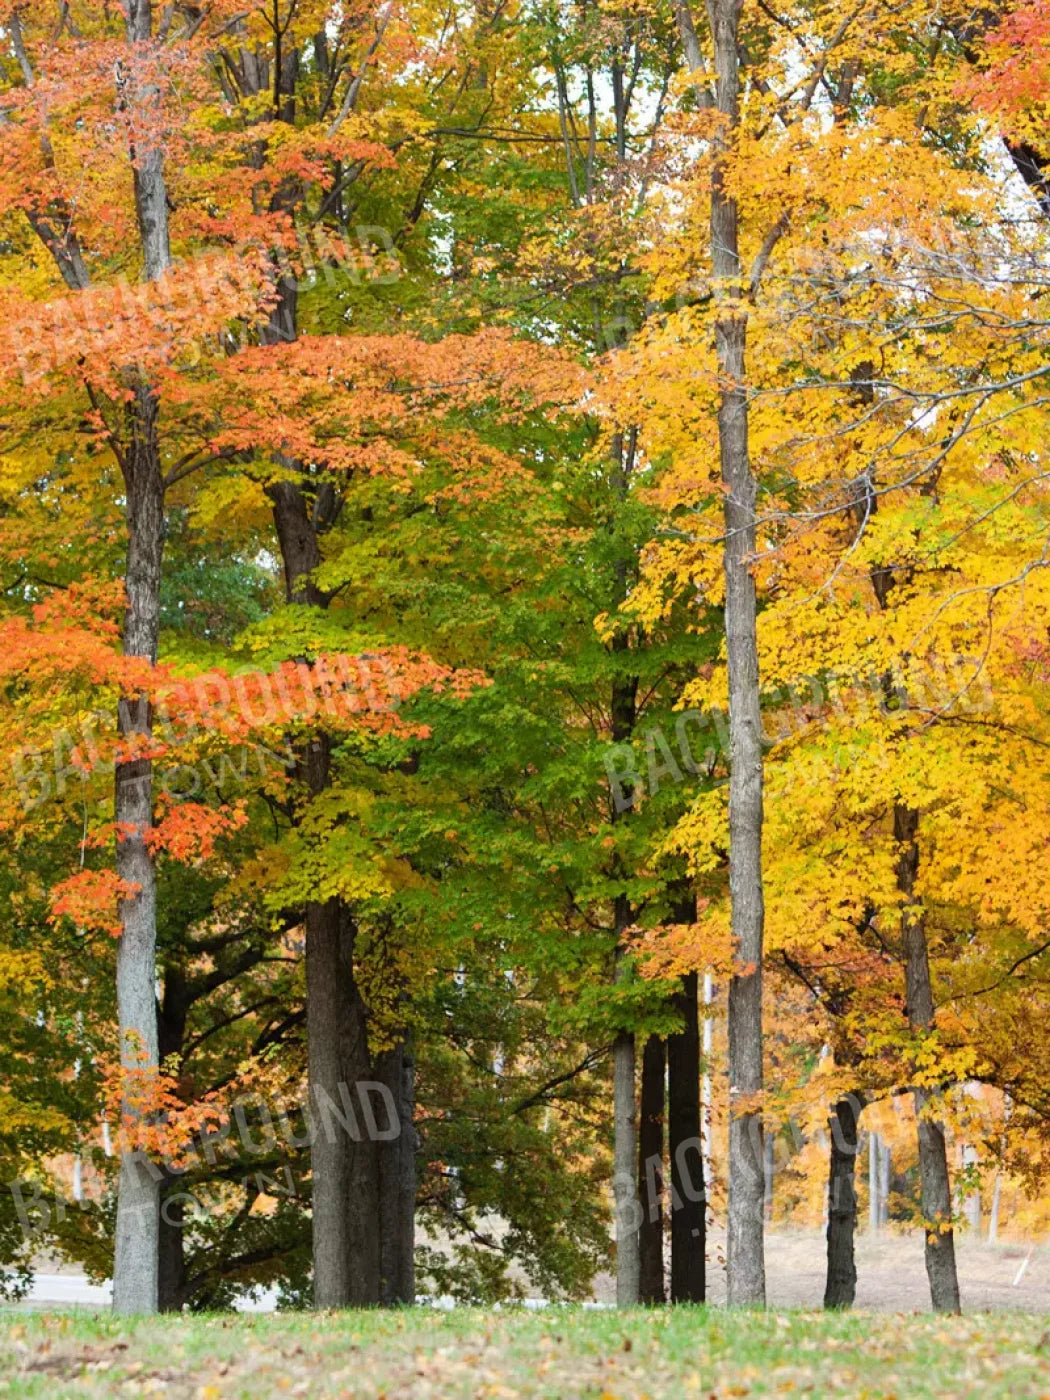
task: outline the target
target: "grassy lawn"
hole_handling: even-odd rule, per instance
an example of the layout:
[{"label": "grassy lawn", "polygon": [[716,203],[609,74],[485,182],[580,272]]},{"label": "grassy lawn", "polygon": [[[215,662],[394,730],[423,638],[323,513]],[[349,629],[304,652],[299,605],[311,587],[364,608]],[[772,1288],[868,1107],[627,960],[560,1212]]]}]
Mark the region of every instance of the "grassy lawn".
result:
[{"label": "grassy lawn", "polygon": [[87,1312],[0,1314],[0,1395],[58,1400],[62,1397],[168,1396],[196,1400],[262,1400],[281,1396],[444,1397],[592,1397],[596,1400],[800,1395],[911,1400],[916,1397],[1050,1397],[1050,1322],[1038,1316],[987,1314],[946,1320],[920,1315],[729,1314],[716,1310],[665,1309],[621,1314],[560,1308],[541,1313],[472,1310],[188,1317],[132,1322]]}]

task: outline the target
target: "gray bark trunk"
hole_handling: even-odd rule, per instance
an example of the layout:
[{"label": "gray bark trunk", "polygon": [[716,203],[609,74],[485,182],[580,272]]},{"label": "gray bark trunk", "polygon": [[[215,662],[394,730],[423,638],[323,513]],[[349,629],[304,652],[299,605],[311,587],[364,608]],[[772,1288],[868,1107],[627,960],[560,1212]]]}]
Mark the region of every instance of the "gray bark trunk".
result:
[{"label": "gray bark trunk", "polygon": [[[146,757],[115,766],[115,823],[120,834],[116,848],[116,873],[137,891],[119,904],[120,933],[116,957],[117,999],[122,1062],[127,1068],[156,1069],[159,1063],[156,997],[156,891],[154,861],[144,839],[152,823],[152,764]],[[157,438],[157,404],[147,385],[137,384],[128,411],[130,432],[126,476],[128,541],[123,649],[126,656],[156,661],[159,629],[159,596],[164,519],[164,491]],[[162,1172],[141,1152],[124,1152],[121,1157],[115,1239],[113,1308],[119,1313],[154,1312],[158,1301],[159,1192]],[[121,736],[149,736],[152,731],[152,708],[146,696],[127,697],[118,704],[118,726]],[[132,1101],[121,1106],[125,1123],[134,1130],[139,1114]]]},{"label": "gray bark trunk", "polygon": [[847,1095],[835,1103],[829,1118],[830,1151],[827,1230],[827,1267],[824,1309],[847,1309],[854,1304],[857,1278],[854,1248],[857,1211],[855,1169],[858,1147],[858,1117],[862,1102],[857,1095]]},{"label": "gray bark trunk", "polygon": [[682,1031],[668,1038],[668,1104],[671,1195],[671,1302],[676,1303],[703,1303],[706,1295],[706,1199],[701,1123],[700,1078],[701,1073],[697,973],[690,973],[683,978],[683,989],[675,1000],[684,1022]]},{"label": "gray bark trunk", "polygon": [[[933,1307],[937,1312],[958,1313],[961,1307],[954,1244],[951,1190],[943,1125],[930,1114],[936,1098],[926,1086],[914,1089],[921,1184],[921,1204],[925,1237],[925,1260]],[[919,813],[899,801],[894,807],[894,837],[898,844],[897,887],[903,897],[901,919],[908,1019],[914,1030],[926,1030],[934,1024],[934,1011],[924,916],[914,903],[919,856],[917,837]]]},{"label": "gray bark trunk", "polygon": [[[740,268],[737,203],[725,190],[720,151],[716,145],[711,191],[710,224],[712,272],[717,307],[716,350],[722,385],[718,421],[724,512],[725,621],[729,688],[730,769],[729,798],[731,924],[737,968],[729,987],[728,1014],[730,1112],[727,1259],[729,1305],[765,1305],[763,1124],[757,1102],[763,1086],[762,1049],[762,971],[764,916],[762,873],[763,761],[756,626],[757,598],[750,563],[756,547],[756,485],[749,458],[747,393],[745,385],[746,309],[739,286]],[[708,10],[714,45],[717,108],[731,131],[738,123],[739,85],[738,56],[739,0],[709,0]]]},{"label": "gray bark trunk", "polygon": [[[166,185],[161,135],[158,131],[153,139],[148,138],[132,149],[134,197],[146,278],[153,280],[163,275],[171,265]],[[122,101],[144,115],[141,125],[148,131],[151,119],[159,119],[160,95],[154,84],[140,84],[134,76],[125,77],[120,81]],[[150,0],[124,0],[128,44],[147,45],[152,38],[152,8]]]},{"label": "gray bark trunk", "polygon": [[994,1181],[991,1207],[989,1219],[987,1239],[990,1244],[996,1243],[998,1234],[1001,1198],[1001,1172],[997,1171]]},{"label": "gray bark trunk", "polygon": [[[119,833],[115,862],[118,876],[138,887],[136,894],[120,902],[120,935],[117,948],[117,1001],[123,1064],[149,1068],[158,1066],[158,1033],[155,986],[156,896],[154,862],[143,838],[152,824],[152,765],[147,758],[117,765],[115,779],[115,821]],[[125,449],[128,539],[126,577],[127,600],[123,639],[125,655],[156,661],[159,630],[159,596],[164,525],[164,487],[157,431],[158,404],[150,386],[137,379],[128,409],[129,441]],[[159,1204],[161,1172],[143,1153],[124,1153],[121,1160],[115,1238],[113,1309],[119,1313],[152,1312],[158,1307]],[[146,279],[155,280],[171,265],[162,149],[132,152],[136,208]],[[147,697],[122,699],[117,709],[120,734],[150,736],[153,716]],[[151,10],[148,0],[126,0],[127,36],[129,44],[145,43],[152,37]],[[157,93],[131,85],[121,98],[134,107],[153,107]],[[125,1102],[124,1121],[135,1121],[135,1109]]]},{"label": "gray bark trunk", "polygon": [[889,1145],[879,1137],[879,1199],[878,1203],[880,1228],[889,1223],[889,1208],[892,1172],[892,1151]]},{"label": "gray bark trunk", "polygon": [[[636,1306],[640,1299],[640,1231],[642,1216],[637,1187],[637,1147],[635,1086],[636,1064],[634,1033],[622,1031],[615,1037],[613,1053],[614,1135],[614,1195],[617,1245],[617,1307]],[[613,683],[611,698],[611,729],[613,742],[623,742],[632,734],[636,717],[637,678],[620,676]],[[626,894],[615,899],[614,926],[616,945],[615,979],[619,981],[625,972],[623,938],[632,921],[632,912]],[[613,450],[614,462],[620,471],[624,462],[623,442],[618,435]],[[627,638],[620,633],[613,641],[614,651],[627,650]],[[625,565],[621,569],[620,597],[626,594],[626,569]],[[616,488],[622,499],[626,489],[626,475],[622,475]]]},{"label": "gray bark trunk", "polygon": [[775,1161],[775,1137],[767,1132],[764,1142],[763,1163],[763,1215],[766,1223],[772,1223],[774,1207]]},{"label": "gray bark trunk", "polygon": [[617,1307],[635,1306],[640,1300],[640,1240],[639,1231],[641,1210],[637,1192],[635,1152],[635,1042],[633,1034],[622,1032],[615,1037],[613,1052],[614,1092],[614,1188],[617,1256],[616,1281]]},{"label": "gray bark trunk", "polygon": [[664,1123],[666,1056],[664,1040],[653,1034],[646,1039],[642,1059],[639,1135],[638,1190],[642,1211],[639,1241],[640,1261],[639,1300],[647,1306],[666,1302],[664,1267]]}]

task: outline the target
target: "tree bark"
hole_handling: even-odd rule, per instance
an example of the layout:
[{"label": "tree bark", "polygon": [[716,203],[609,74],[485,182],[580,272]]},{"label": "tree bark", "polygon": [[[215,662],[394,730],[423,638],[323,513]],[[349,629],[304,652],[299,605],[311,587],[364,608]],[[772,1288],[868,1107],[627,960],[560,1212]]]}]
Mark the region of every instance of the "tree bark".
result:
[{"label": "tree bark", "polygon": [[[932,1113],[935,1097],[925,1085],[914,1089],[921,1184],[921,1202],[925,1239],[925,1260],[933,1307],[937,1312],[958,1313],[961,1307],[954,1244],[951,1191],[944,1128]],[[894,836],[898,845],[897,886],[902,898],[901,925],[908,1019],[913,1031],[927,1031],[935,1021],[924,915],[914,900],[918,866],[918,811],[898,801],[894,808]]]},{"label": "tree bark", "polygon": [[414,1125],[415,1067],[411,1040],[407,1038],[400,1045],[378,1057],[375,1068],[377,1080],[386,1085],[397,1108],[398,1136],[379,1145],[381,1286],[380,1299],[383,1305],[412,1304],[415,1300],[414,1260],[415,1170],[416,1138]]},{"label": "tree bark", "polygon": [[639,1232],[641,1209],[637,1192],[635,1150],[635,1038],[630,1032],[621,1032],[615,1038],[613,1049],[614,1095],[614,1188],[616,1231],[616,1282],[617,1306],[622,1308],[637,1305],[640,1299],[640,1241]]},{"label": "tree bark", "polygon": [[[117,996],[122,1062],[126,1069],[156,1070],[159,1050],[155,986],[156,892],[154,861],[144,839],[152,824],[152,763],[142,756],[115,765],[116,873],[134,892],[119,903],[120,932],[117,949]],[[164,485],[158,438],[158,402],[151,387],[133,371],[127,414],[129,433],[123,460],[128,534],[123,654],[156,664],[159,632],[159,597],[164,530]],[[121,1161],[115,1236],[113,1307],[117,1313],[154,1312],[158,1306],[159,1208],[161,1171],[144,1152],[123,1152]],[[166,272],[171,263],[162,147],[157,141],[149,150],[132,150],[134,193],[146,278],[154,281]],[[131,743],[148,743],[152,733],[152,709],[148,696],[124,697],[118,704],[118,730]],[[126,33],[129,46],[147,44],[153,33],[149,0],[126,0]],[[134,76],[120,99],[149,116],[160,100],[154,88],[139,86]],[[121,1110],[125,1123],[133,1127],[141,1122],[138,1106],[126,1096]]]},{"label": "tree bark", "polygon": [[639,1240],[639,1301],[647,1306],[666,1302],[664,1267],[664,1118],[666,1059],[665,1043],[660,1036],[650,1035],[643,1046],[639,1124],[638,1191],[642,1212]]},{"label": "tree bark", "polygon": [[179,1197],[183,1188],[177,1179],[169,1192],[162,1194],[159,1231],[158,1270],[158,1311],[168,1313],[181,1311],[184,1302],[185,1272],[184,1232],[185,1225],[183,1204]]},{"label": "tree bark", "polygon": [[[617,1251],[617,1307],[636,1306],[640,1299],[640,1231],[642,1216],[637,1187],[635,1074],[636,1070],[635,1037],[630,1031],[621,1031],[614,1040],[613,1053],[614,1136],[614,1193]],[[611,735],[614,743],[622,743],[632,734],[636,718],[638,679],[634,676],[617,676],[611,692]],[[632,921],[632,911],[626,894],[620,894],[614,902],[615,980],[619,982],[626,972],[624,937]],[[618,478],[616,488],[620,500],[626,496],[627,475],[622,436],[616,435],[613,452]],[[618,565],[620,597],[626,596],[627,582],[626,564]],[[628,640],[622,633],[612,640],[614,653],[628,650]],[[612,821],[629,814],[629,808],[620,814],[613,808]]]},{"label": "tree bark", "polygon": [[[136,1075],[153,1071],[160,1065],[156,1000],[156,890],[154,861],[145,840],[152,823],[152,765],[149,757],[136,757],[115,765],[116,874],[133,892],[119,904],[120,933],[116,954],[117,999],[122,1063],[131,1074],[122,1106],[122,1120],[134,1138],[145,1126],[135,1092]],[[125,459],[126,512],[128,533],[123,651],[126,656],[156,663],[159,631],[159,596],[164,524],[164,491],[157,436],[157,402],[148,386],[137,382],[128,411],[130,436]],[[115,1237],[113,1308],[118,1313],[154,1312],[158,1306],[159,1195],[162,1173],[143,1150],[128,1150],[127,1144],[121,1155]],[[152,706],[147,695],[123,697],[118,704],[118,731],[129,744],[148,743],[152,733]]]},{"label": "tree bark", "polygon": [[864,1101],[857,1095],[846,1095],[835,1104],[829,1117],[830,1155],[828,1197],[827,1246],[827,1267],[824,1309],[843,1309],[854,1304],[857,1278],[854,1249],[857,1209],[855,1170],[858,1147],[858,1116]]},{"label": "tree bark", "polygon": [[[414,1131],[408,1116],[409,1163],[392,1157],[384,1145],[364,1138],[357,1142],[341,1128],[318,1137],[317,1100],[345,1094],[360,1122],[359,1084],[372,1078],[364,1005],[354,976],[352,912],[339,900],[308,904],[306,914],[307,1024],[311,1105],[316,1106],[312,1141],[314,1302],[317,1307],[326,1308],[414,1299]],[[325,608],[331,599],[312,578],[321,560],[319,533],[337,517],[339,497],[331,482],[304,479],[276,481],[269,486],[289,603]],[[311,742],[299,768],[311,798],[320,795],[330,784],[330,743],[321,732]],[[294,283],[275,307],[263,338],[266,344],[296,338]],[[389,1211],[395,1196],[400,1202],[396,1260],[388,1253],[384,1264],[383,1242],[392,1239]],[[399,1196],[391,1183],[381,1186],[381,1159],[400,1186]],[[384,1223],[380,1198],[386,1202],[388,1214]]]},{"label": "tree bark", "polygon": [[[378,1143],[368,1129],[358,1085],[371,1079],[364,1008],[354,978],[353,959],[356,927],[345,904],[337,899],[309,902],[306,911],[307,1024],[311,1122],[312,1232],[315,1307],[330,1308],[376,1304],[380,1299]],[[327,750],[327,741],[321,735],[311,743],[311,757],[318,762],[317,750]]]},{"label": "tree bark", "polygon": [[892,1151],[888,1143],[879,1137],[879,1198],[878,1203],[879,1217],[878,1221],[880,1228],[889,1223],[889,1208],[892,1172]]},{"label": "tree bark", "polygon": [[725,625],[728,667],[730,751],[729,810],[729,853],[731,924],[736,962],[728,998],[730,1120],[727,1255],[728,1301],[730,1305],[765,1305],[763,1127],[759,1101],[763,1085],[762,1048],[762,973],[764,913],[762,874],[763,760],[757,645],[757,598],[750,564],[756,548],[756,485],[749,458],[747,393],[745,384],[746,306],[742,298],[737,204],[725,186],[724,158],[728,133],[737,127],[739,114],[738,32],[740,0],[708,0],[716,78],[715,105],[725,122],[714,144],[710,208],[711,261],[716,310],[715,341],[721,388],[718,428],[724,500]]},{"label": "tree bark", "polygon": [[683,1019],[683,1031],[668,1037],[668,1103],[671,1194],[671,1302],[676,1303],[703,1303],[706,1295],[706,1197],[701,1126],[700,1078],[701,1068],[698,1014],[698,978],[696,972],[685,975],[675,1004]]}]

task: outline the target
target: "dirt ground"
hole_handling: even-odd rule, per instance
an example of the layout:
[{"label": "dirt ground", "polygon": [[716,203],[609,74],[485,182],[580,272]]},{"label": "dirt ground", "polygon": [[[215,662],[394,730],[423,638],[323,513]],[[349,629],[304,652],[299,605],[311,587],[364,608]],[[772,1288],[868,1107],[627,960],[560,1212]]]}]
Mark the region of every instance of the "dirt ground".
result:
[{"label": "dirt ground", "polygon": [[[956,1243],[963,1308],[966,1312],[1015,1311],[1050,1313],[1050,1241],[1034,1245],[1010,1241],[991,1245],[962,1236]],[[929,1311],[929,1300],[922,1235],[885,1230],[872,1237],[862,1228],[855,1241],[858,1276],[856,1306],[881,1312]],[[766,1242],[767,1299],[772,1307],[821,1307],[825,1278],[825,1239],[819,1231],[767,1233]],[[708,1237],[708,1298],[719,1304],[725,1301],[724,1236],[717,1234]],[[606,1302],[616,1296],[612,1280],[601,1277],[595,1295]],[[1027,1257],[1027,1265],[1017,1286],[1013,1284]]]}]

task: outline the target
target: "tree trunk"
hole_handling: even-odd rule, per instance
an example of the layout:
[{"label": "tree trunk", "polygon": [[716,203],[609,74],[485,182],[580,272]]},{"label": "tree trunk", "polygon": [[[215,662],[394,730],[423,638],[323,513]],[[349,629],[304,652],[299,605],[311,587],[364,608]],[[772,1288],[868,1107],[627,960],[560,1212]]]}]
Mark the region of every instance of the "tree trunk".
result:
[{"label": "tree trunk", "polygon": [[698,980],[696,972],[685,975],[675,1003],[683,1018],[683,1030],[668,1038],[668,1102],[671,1191],[671,1301],[675,1303],[703,1303],[706,1295],[706,1198],[701,1123],[700,1084],[701,1067],[698,1016]]},{"label": "tree trunk", "polygon": [[[642,1213],[638,1195],[635,1086],[636,1055],[634,1034],[623,1030],[614,1039],[613,1054],[614,1138],[614,1195],[616,1234],[617,1307],[636,1306],[640,1299],[640,1233]],[[626,741],[633,731],[636,716],[637,676],[619,676],[613,682],[611,698],[611,733],[614,744]],[[626,974],[624,937],[632,921],[632,913],[626,893],[616,897],[614,908],[615,961],[614,981],[620,981]],[[619,436],[613,452],[621,475],[617,490],[622,499],[626,489],[623,443]],[[614,652],[627,651],[628,641],[621,633],[613,641]],[[620,566],[620,593],[626,597],[626,565]],[[618,814],[614,807],[612,821],[629,814],[629,808]]]},{"label": "tree trunk", "polygon": [[184,1222],[183,1202],[179,1198],[184,1187],[177,1178],[174,1185],[162,1196],[159,1233],[158,1276],[158,1308],[160,1312],[180,1312],[182,1307],[185,1281]]},{"label": "tree trunk", "polygon": [[858,1147],[858,1115],[864,1101],[857,1095],[846,1095],[835,1104],[829,1117],[830,1152],[827,1235],[827,1269],[824,1309],[850,1308],[854,1303],[857,1277],[854,1248],[857,1208],[855,1169]]},{"label": "tree trunk", "polygon": [[[963,1210],[970,1228],[976,1233],[980,1232],[982,1217],[982,1202],[980,1188],[971,1191],[963,1200]],[[979,1167],[979,1158],[977,1150],[972,1144],[966,1144],[963,1149],[963,1168]]]},{"label": "tree trunk", "polygon": [[987,1237],[988,1243],[993,1244],[997,1242],[1001,1201],[1001,1186],[1002,1176],[1001,1171],[997,1171],[994,1180],[992,1199],[990,1211]]},{"label": "tree trunk", "polygon": [[888,1143],[880,1137],[879,1142],[879,1200],[878,1204],[880,1228],[889,1224],[889,1208],[892,1172],[892,1151]]},{"label": "tree trunk", "polygon": [[[120,933],[117,949],[117,999],[122,1062],[126,1069],[155,1070],[159,1062],[155,983],[156,895],[154,861],[144,839],[152,824],[152,763],[147,757],[116,764],[115,780],[116,872],[135,892],[119,903]],[[158,406],[154,390],[132,371],[127,417],[129,432],[123,459],[128,536],[123,654],[156,663],[159,631],[159,597],[164,528],[164,485],[157,430]],[[121,1158],[115,1237],[113,1308],[118,1313],[154,1312],[158,1304],[159,1201],[162,1172],[143,1152],[124,1151]],[[135,201],[146,279],[155,281],[171,264],[162,148],[131,150]],[[120,736],[148,741],[152,734],[152,706],[147,696],[122,698],[117,708]],[[142,45],[151,40],[151,7],[147,0],[126,0],[126,33],[129,44]],[[119,96],[131,109],[151,109],[158,99],[155,87],[140,87],[134,75]],[[126,1094],[121,1115],[132,1130],[141,1120],[138,1106]]]},{"label": "tree trunk", "polygon": [[731,922],[735,960],[728,1001],[730,1122],[727,1263],[729,1305],[765,1305],[763,1125],[759,1101],[762,1090],[762,974],[764,907],[762,877],[763,759],[757,645],[756,589],[750,565],[756,546],[756,484],[750,465],[745,360],[747,333],[746,305],[742,299],[737,204],[725,187],[723,162],[728,133],[738,125],[739,82],[738,59],[739,0],[710,0],[709,11],[714,47],[717,109],[726,122],[714,144],[710,214],[712,274],[717,313],[715,336],[721,387],[718,427],[724,499],[725,624],[728,667],[730,751],[729,810],[729,855]]},{"label": "tree trunk", "polygon": [[[156,988],[156,891],[154,861],[145,840],[152,823],[152,763],[142,756],[115,765],[116,874],[135,892],[119,902],[120,933],[116,956],[117,998],[122,1064],[131,1073],[155,1071],[159,1064]],[[156,663],[159,628],[159,597],[164,521],[164,493],[156,429],[157,403],[148,386],[137,383],[127,412],[130,432],[125,473],[128,536],[123,654]],[[115,1238],[113,1308],[120,1313],[155,1312],[158,1296],[159,1195],[162,1172],[143,1152],[126,1143],[121,1156]],[[123,739],[147,742],[152,733],[152,707],[147,695],[122,698],[118,705],[118,729]],[[131,1077],[122,1107],[122,1119],[132,1138],[144,1124]]]},{"label": "tree trunk", "polygon": [[[315,1307],[331,1308],[379,1303],[380,1297],[378,1146],[363,1114],[359,1084],[370,1079],[364,1007],[354,979],[353,958],[356,927],[345,905],[338,899],[308,902],[306,913],[307,1024],[311,1120],[312,1225]],[[328,747],[323,737],[312,742],[311,751]]]},{"label": "tree trunk", "polygon": [[[381,1302],[385,1289],[413,1289],[411,1262],[397,1265],[398,1282],[383,1283],[382,1240],[385,1236],[380,1204],[380,1143],[369,1139],[362,1121],[359,1084],[372,1078],[365,1013],[353,968],[354,926],[351,910],[339,899],[306,905],[306,964],[310,1097],[315,1119],[312,1141],[314,1302],[320,1309]],[[313,502],[301,481],[281,480],[269,486],[289,603],[324,608],[330,599],[311,577],[321,560],[318,531],[331,523],[338,511],[338,497],[330,482],[318,482]],[[330,744],[327,736],[318,732],[311,740],[298,768],[310,796],[318,797],[330,784]],[[359,1138],[332,1122],[331,1131],[322,1131],[317,1109],[327,1101],[356,1116]],[[282,301],[271,315],[266,341],[294,338],[294,312]],[[415,1241],[406,1245],[411,1256]],[[406,1171],[398,1161],[395,1172]],[[411,1241],[411,1220],[406,1233]]]},{"label": "tree trunk", "polygon": [[635,1148],[635,1042],[633,1034],[621,1031],[615,1038],[613,1050],[614,1098],[614,1196],[615,1202],[617,1307],[635,1306],[640,1300],[640,1225],[641,1209],[637,1194]]},{"label": "tree trunk", "polygon": [[119,99],[143,119],[138,126],[144,137],[131,151],[136,212],[147,280],[153,280],[163,275],[171,265],[168,212],[168,197],[164,172],[163,135],[159,129],[152,138],[149,129],[156,126],[161,97],[155,82],[140,83],[135,67],[142,58],[141,50],[152,41],[152,0],[124,0],[127,41],[139,51],[130,66],[132,70],[128,75],[118,66]]},{"label": "tree trunk", "polygon": [[770,1132],[765,1135],[763,1158],[763,1218],[766,1223],[772,1223],[774,1206],[775,1158],[775,1138]]},{"label": "tree trunk", "polygon": [[376,1059],[376,1079],[386,1085],[397,1108],[398,1136],[379,1144],[379,1189],[381,1278],[380,1299],[383,1305],[412,1304],[415,1300],[414,1262],[415,1166],[416,1141],[414,1123],[414,1059],[411,1042],[407,1040]]},{"label": "tree trunk", "polygon": [[416,1064],[413,1038],[409,1034],[402,1048],[401,1110],[402,1138],[399,1160],[399,1235],[400,1287],[396,1301],[411,1305],[415,1303],[416,1297],[414,1264],[417,1175],[416,1166],[419,1142],[415,1124],[416,1090]]},{"label": "tree trunk", "polygon": [[664,1252],[664,1113],[666,1057],[664,1040],[652,1034],[646,1040],[643,1052],[640,1101],[638,1187],[642,1216],[639,1237],[640,1265],[639,1301],[650,1306],[665,1303]]},{"label": "tree trunk", "polygon": [[[956,1314],[961,1309],[952,1226],[952,1202],[944,1128],[931,1112],[936,1098],[926,1086],[917,1086],[913,1092],[917,1120],[922,1212],[925,1237],[925,1259],[934,1310]],[[914,1031],[929,1030],[935,1020],[924,916],[914,901],[919,855],[917,838],[919,815],[916,810],[898,801],[894,808],[894,836],[898,844],[897,887],[903,897],[901,917],[908,1019]]]}]

